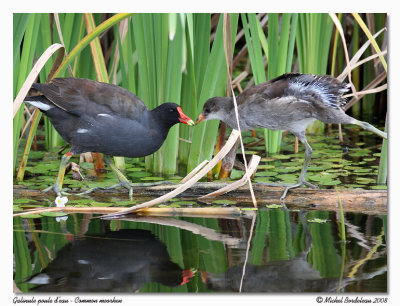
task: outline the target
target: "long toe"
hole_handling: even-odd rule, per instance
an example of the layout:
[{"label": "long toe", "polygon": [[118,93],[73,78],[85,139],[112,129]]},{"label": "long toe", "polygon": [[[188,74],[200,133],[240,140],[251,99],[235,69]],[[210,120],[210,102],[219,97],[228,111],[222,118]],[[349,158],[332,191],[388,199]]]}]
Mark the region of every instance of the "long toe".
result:
[{"label": "long toe", "polygon": [[319,187],[310,183],[302,180],[297,183],[292,185],[287,186],[284,191],[280,199],[283,200],[286,196],[288,191],[291,189],[297,188],[302,186],[305,185],[309,187],[314,189],[318,189]]},{"label": "long toe", "polygon": [[286,197],[287,193],[290,189],[301,187],[303,184],[303,182],[299,182],[299,183],[294,184],[286,187],[281,197],[280,196],[280,200],[282,200]]},{"label": "long toe", "polygon": [[103,189],[107,190],[112,189],[118,188],[119,187],[123,187],[129,190],[129,197],[131,201],[133,198],[133,185],[128,181],[120,181],[120,182],[114,185],[102,188]]},{"label": "long toe", "polygon": [[304,181],[303,184],[311,188],[315,189],[319,189],[319,186],[312,184],[306,181]]},{"label": "long toe", "polygon": [[72,195],[65,190],[62,190],[58,184],[56,183],[41,191],[42,193],[46,193],[50,191],[54,191],[55,194],[60,197],[63,196],[68,195]]},{"label": "long toe", "polygon": [[103,189],[100,187],[94,187],[92,188],[91,188],[87,190],[76,194],[77,195],[86,195],[91,193],[95,191],[96,190]]}]

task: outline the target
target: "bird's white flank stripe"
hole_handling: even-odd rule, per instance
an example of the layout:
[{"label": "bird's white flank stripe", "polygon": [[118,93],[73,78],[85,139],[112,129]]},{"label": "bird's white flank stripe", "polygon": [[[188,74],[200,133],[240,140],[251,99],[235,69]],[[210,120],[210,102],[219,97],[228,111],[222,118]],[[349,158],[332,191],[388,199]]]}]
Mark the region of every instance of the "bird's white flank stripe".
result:
[{"label": "bird's white flank stripe", "polygon": [[50,282],[50,277],[46,274],[38,274],[40,275],[34,276],[30,281],[29,279],[28,283],[35,284],[49,284]]},{"label": "bird's white flank stripe", "polygon": [[79,128],[77,131],[77,133],[86,133],[89,131],[87,129],[83,129]]},{"label": "bird's white flank stripe", "polygon": [[101,113],[96,116],[109,117],[113,117],[111,115],[103,113]]},{"label": "bird's white flank stripe", "polygon": [[40,109],[40,110],[47,111],[53,107],[49,105],[41,102],[39,101],[23,101],[34,106]]}]

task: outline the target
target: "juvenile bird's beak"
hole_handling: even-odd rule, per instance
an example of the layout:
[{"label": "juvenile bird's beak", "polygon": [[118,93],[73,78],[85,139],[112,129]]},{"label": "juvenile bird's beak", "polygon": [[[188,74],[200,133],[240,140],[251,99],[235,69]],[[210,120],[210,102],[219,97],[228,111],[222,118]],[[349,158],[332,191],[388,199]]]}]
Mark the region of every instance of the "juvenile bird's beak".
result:
[{"label": "juvenile bird's beak", "polygon": [[179,121],[183,123],[188,125],[193,126],[195,125],[192,119],[183,113],[182,109],[179,106],[177,109],[180,115]]},{"label": "juvenile bird's beak", "polygon": [[196,125],[205,120],[205,118],[203,114],[200,114],[197,119],[195,125],[196,123]]}]

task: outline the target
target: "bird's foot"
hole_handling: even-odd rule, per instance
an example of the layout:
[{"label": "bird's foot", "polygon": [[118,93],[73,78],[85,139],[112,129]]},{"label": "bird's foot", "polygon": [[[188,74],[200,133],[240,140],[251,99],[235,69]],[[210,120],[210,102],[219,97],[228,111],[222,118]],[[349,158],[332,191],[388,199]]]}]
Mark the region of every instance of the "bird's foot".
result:
[{"label": "bird's foot", "polygon": [[132,202],[133,198],[133,185],[128,181],[120,181],[120,182],[116,184],[111,186],[106,187],[102,188],[106,190],[111,189],[113,189],[119,187],[123,187],[128,189],[129,191],[129,198]]},{"label": "bird's foot", "polygon": [[59,197],[63,196],[72,195],[66,191],[66,189],[63,190],[61,189],[59,184],[56,183],[41,191],[42,193],[46,193],[50,191],[54,191],[57,195]]},{"label": "bird's foot", "polygon": [[291,189],[297,188],[303,186],[301,185],[305,185],[311,188],[316,189],[319,187],[317,186],[312,184],[304,180],[299,180],[298,183],[287,186],[286,187],[281,197],[280,196],[280,200],[283,200],[286,196],[288,191]]}]

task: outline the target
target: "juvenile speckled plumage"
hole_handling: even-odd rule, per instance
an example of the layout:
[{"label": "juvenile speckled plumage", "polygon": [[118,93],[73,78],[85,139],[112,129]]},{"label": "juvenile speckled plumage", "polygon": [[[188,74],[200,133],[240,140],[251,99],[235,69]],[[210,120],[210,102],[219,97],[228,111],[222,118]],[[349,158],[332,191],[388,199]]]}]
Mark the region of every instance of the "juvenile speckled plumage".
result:
[{"label": "juvenile speckled plumage", "polygon": [[[307,74],[289,73],[252,87],[244,91],[236,97],[238,108],[240,130],[246,130],[257,128],[267,128],[273,130],[287,130],[293,133],[305,146],[305,161],[298,183],[287,186],[281,198],[285,197],[289,189],[304,185],[316,187],[305,181],[306,172],[312,155],[312,150],[306,139],[305,132],[307,126],[315,120],[319,120],[325,123],[355,124],[386,139],[386,134],[366,122],[359,121],[347,115],[342,108],[346,101],[343,96],[349,89],[349,85],[329,76],[323,76]],[[204,120],[217,119],[223,121],[232,128],[237,129],[237,125],[233,102],[231,97],[215,97],[206,101],[196,123],[197,124]]]}]

